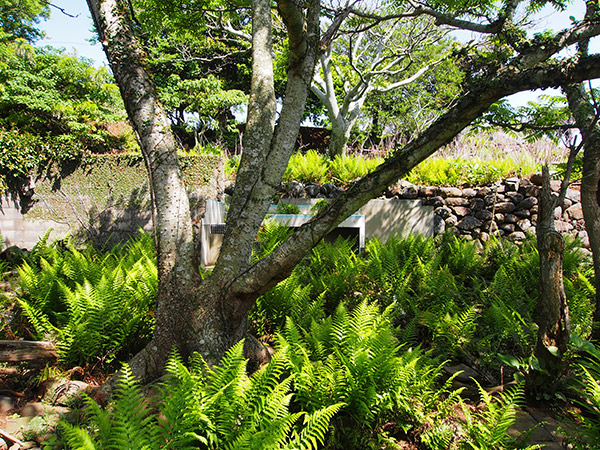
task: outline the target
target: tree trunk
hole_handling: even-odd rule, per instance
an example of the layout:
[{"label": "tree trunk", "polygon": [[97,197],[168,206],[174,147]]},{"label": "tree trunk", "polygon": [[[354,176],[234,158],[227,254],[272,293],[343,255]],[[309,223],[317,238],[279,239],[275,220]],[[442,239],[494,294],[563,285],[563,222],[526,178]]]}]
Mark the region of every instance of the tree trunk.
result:
[{"label": "tree trunk", "polygon": [[[537,229],[537,242],[540,260],[540,288],[537,308],[538,322],[538,332],[536,350],[536,356],[544,362],[547,369],[559,366],[561,356],[566,352],[568,343],[570,339],[570,326],[568,308],[564,289],[562,264],[565,247],[564,238],[554,228],[554,210],[558,203],[558,198],[551,191],[548,166],[546,165],[542,168],[543,178],[543,185],[539,196],[540,200]],[[558,351],[551,351],[554,347]]]},{"label": "tree trunk", "polygon": [[569,107],[575,119],[583,139],[584,152],[583,157],[583,168],[581,188],[581,199],[586,231],[588,235],[593,259],[595,286],[596,290],[592,337],[596,340],[600,340],[600,133],[597,122],[598,117],[582,85],[564,87],[569,103]]},{"label": "tree trunk", "polygon": [[350,138],[351,126],[348,125],[345,120],[341,119],[341,123],[333,123],[329,142],[328,147],[328,154],[331,159],[333,159],[337,156],[341,156],[345,154],[346,148]]}]

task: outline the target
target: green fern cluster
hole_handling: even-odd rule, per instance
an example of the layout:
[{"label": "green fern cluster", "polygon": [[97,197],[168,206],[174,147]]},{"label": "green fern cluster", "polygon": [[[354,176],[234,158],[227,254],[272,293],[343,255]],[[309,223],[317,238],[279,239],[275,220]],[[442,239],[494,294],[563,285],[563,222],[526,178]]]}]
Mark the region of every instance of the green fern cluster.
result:
[{"label": "green fern cluster", "polygon": [[[347,241],[319,244],[305,261],[298,265],[290,277],[259,299],[251,315],[252,328],[262,335],[273,335],[285,326],[285,317],[290,316],[301,328],[308,329],[312,319],[319,320],[334,313],[339,303],[354,308],[365,300],[375,302],[383,308],[391,307],[390,318],[397,327],[396,335],[402,343],[413,346],[424,345],[433,349],[436,354],[460,360],[465,352],[484,355],[484,361],[491,364],[497,363],[496,355],[500,353],[528,356],[535,342],[535,311],[538,295],[539,256],[533,238],[520,245],[492,239],[481,248],[449,234],[434,239],[412,236],[405,238],[391,238],[384,244],[376,239],[368,240],[364,256],[356,255]],[[564,262],[565,288],[572,316],[573,332],[582,337],[588,336],[592,328],[590,320],[594,295],[591,266],[578,249],[576,241],[568,240]]]},{"label": "green fern cluster", "polygon": [[91,423],[84,428],[63,423],[62,429],[68,448],[80,450],[156,450],[160,449],[293,450],[316,450],[323,441],[331,419],[342,405],[334,404],[308,412],[302,410],[290,411],[294,395],[290,390],[294,376],[285,375],[286,359],[285,351],[278,352],[269,364],[251,376],[246,374],[246,362],[243,357],[243,341],[229,350],[219,366],[209,369],[199,355],[194,356],[189,368],[183,365],[179,357],[173,356],[167,365],[165,381],[160,385],[160,396],[157,407],[150,409],[148,403],[127,367],[122,371],[114,400],[107,410],[102,410],[91,398],[86,401]]},{"label": "green fern cluster", "polygon": [[118,246],[105,254],[90,247],[80,251],[69,244],[65,249],[42,241],[34,250],[32,258],[18,269],[22,294],[18,302],[32,329],[32,337],[36,339],[48,339],[56,341],[61,360],[70,364],[81,364],[101,358],[109,362],[119,353],[125,357],[140,348],[150,335],[153,327],[151,311],[156,294],[157,274],[153,239],[148,235],[141,236],[125,246]]},{"label": "green fern cluster", "polygon": [[328,182],[345,185],[357,178],[362,177],[371,172],[384,160],[380,158],[365,158],[359,155],[350,155],[336,156],[332,161],[326,156],[320,155],[314,150],[310,150],[305,153],[295,153],[291,158],[283,178],[284,181],[290,181],[295,180],[303,182],[313,182],[321,184]]},{"label": "green fern cluster", "polygon": [[288,354],[297,403],[303,408],[312,411],[325,406],[344,403],[336,418],[330,437],[336,448],[355,448],[359,442],[365,449],[367,441],[374,440],[378,430],[385,422],[393,420],[406,431],[431,425],[439,415],[447,414],[457,402],[458,391],[446,396],[449,383],[440,388],[435,388],[442,368],[430,364],[419,350],[402,350],[394,337],[388,309],[381,314],[377,305],[363,302],[350,312],[341,304],[334,315],[319,323],[313,321],[309,330],[303,330],[290,319],[278,339],[279,347]]}]

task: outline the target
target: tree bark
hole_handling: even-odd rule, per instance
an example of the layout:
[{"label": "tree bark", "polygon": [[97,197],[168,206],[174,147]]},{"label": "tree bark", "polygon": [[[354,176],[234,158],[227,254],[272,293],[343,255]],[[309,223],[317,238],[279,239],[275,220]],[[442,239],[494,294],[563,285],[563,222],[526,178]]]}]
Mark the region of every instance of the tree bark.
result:
[{"label": "tree bark", "polygon": [[596,340],[600,340],[600,131],[598,127],[598,118],[583,85],[569,86],[564,88],[568,100],[569,106],[583,139],[583,169],[581,187],[581,199],[586,231],[588,235],[593,259],[595,287],[596,292],[592,337]]},{"label": "tree bark", "polygon": [[[562,264],[565,247],[564,237],[554,229],[554,211],[559,203],[559,197],[552,194],[548,165],[545,165],[542,170],[543,185],[539,197],[540,201],[539,205],[538,222],[536,229],[537,235],[537,243],[540,260],[540,288],[537,309],[538,323],[538,332],[536,348],[536,356],[545,363],[547,369],[560,366],[561,356],[565,354],[570,338],[570,325],[568,308],[564,289]],[[551,351],[552,346],[556,348],[558,352]]]}]

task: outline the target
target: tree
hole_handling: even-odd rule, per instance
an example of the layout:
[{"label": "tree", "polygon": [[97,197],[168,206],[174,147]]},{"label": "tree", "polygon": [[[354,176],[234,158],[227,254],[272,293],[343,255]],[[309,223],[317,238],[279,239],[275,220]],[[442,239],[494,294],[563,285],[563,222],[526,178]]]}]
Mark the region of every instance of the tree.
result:
[{"label": "tree", "polygon": [[[368,98],[374,94],[382,95],[401,91],[401,103],[407,105],[419,97],[407,95],[411,85],[417,85],[417,91],[426,91],[427,76],[431,80],[435,67],[442,62],[447,70],[450,62],[444,59],[450,49],[448,41],[443,39],[444,31],[434,25],[433,21],[428,17],[404,19],[399,18],[390,23],[372,23],[362,18],[351,21],[337,38],[321,52],[311,87],[311,91],[324,105],[332,128],[328,152],[331,158],[344,153],[352,131],[361,115],[364,105]],[[423,79],[424,84],[419,85]]]},{"label": "tree", "polygon": [[[272,53],[272,4],[266,0],[252,0],[252,28],[253,50],[251,90],[244,147],[235,189],[228,212],[227,227],[219,257],[212,272],[202,280],[195,266],[193,235],[188,198],[179,170],[176,145],[150,77],[145,69],[145,56],[134,31],[127,2],[123,0],[88,0],[88,4],[132,123],[137,133],[148,170],[154,204],[159,280],[155,331],[152,342],[130,362],[135,374],[146,379],[157,376],[174,346],[185,356],[197,350],[211,363],[216,363],[226,349],[247,335],[247,314],[257,297],[285,278],[315,244],[349,215],[453,138],[499,99],[519,91],[574,83],[600,76],[600,55],[555,59],[554,55],[566,47],[600,33],[600,22],[585,20],[556,34],[530,39],[513,31],[512,13],[520,1],[505,3],[496,18],[490,21],[475,12],[491,12],[494,5],[483,2],[473,5],[475,10],[465,10],[455,3],[437,3],[438,9],[417,5],[409,12],[414,15],[434,14],[438,23],[448,23],[492,35],[502,43],[503,53],[464,51],[463,62],[469,69],[460,97],[426,130],[405,146],[397,149],[372,173],[355,182],[310,221],[263,259],[251,261],[251,253],[255,238],[271,202],[278,189],[296,139],[317,57],[328,45],[339,26],[336,21],[320,38],[319,27],[321,4],[316,0],[300,4],[290,0],[278,0],[278,14],[285,25],[289,47],[286,88],[279,116],[276,108]],[[472,22],[455,19],[464,13],[481,20]]]},{"label": "tree", "polygon": [[49,15],[50,10],[48,2],[37,0],[3,0],[0,4],[0,42],[13,41],[19,39],[28,42],[33,42],[42,37],[43,34],[36,26],[40,21],[46,19]]}]

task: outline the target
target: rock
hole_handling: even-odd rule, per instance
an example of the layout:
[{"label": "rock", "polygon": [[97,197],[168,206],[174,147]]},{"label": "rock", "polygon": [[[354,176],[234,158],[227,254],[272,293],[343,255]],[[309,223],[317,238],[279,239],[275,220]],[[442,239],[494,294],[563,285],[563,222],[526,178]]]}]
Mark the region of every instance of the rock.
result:
[{"label": "rock", "polygon": [[17,246],[12,245],[4,250],[5,251],[0,252],[0,261],[6,262],[10,266],[14,267],[20,265],[27,257],[29,253],[26,249],[22,249]]},{"label": "rock", "polygon": [[432,206],[435,208],[445,205],[444,200],[441,196],[434,196],[425,200],[424,204],[428,206]]},{"label": "rock", "polygon": [[475,212],[475,217],[483,221],[490,220],[493,218],[493,214],[491,211],[487,210],[480,210]]},{"label": "rock", "polygon": [[71,398],[76,395],[85,392],[89,388],[88,384],[82,381],[75,380],[71,381],[66,381],[62,380],[52,385],[49,391],[52,395],[52,403],[57,405],[66,406]]},{"label": "rock", "polygon": [[454,206],[456,207],[452,207],[452,209],[457,216],[462,217],[466,216],[471,214],[472,211],[468,208],[463,206]]},{"label": "rock", "polygon": [[532,215],[534,214],[537,214],[539,209],[539,205],[535,204],[537,205],[532,206],[532,209],[531,207],[530,211]]},{"label": "rock", "polygon": [[530,221],[531,220],[526,219],[522,219],[517,222],[517,227],[522,231],[526,231],[533,226],[532,225]]},{"label": "rock", "polygon": [[570,200],[574,202],[581,202],[581,194],[579,191],[572,189],[567,189],[565,196],[565,198]]},{"label": "rock", "polygon": [[483,222],[473,216],[466,216],[456,224],[456,227],[462,230],[470,231],[483,225]]},{"label": "rock", "polygon": [[224,193],[231,196],[233,193],[235,188],[235,184],[233,181],[229,180],[228,179],[225,183],[224,188]]},{"label": "rock", "polygon": [[538,218],[537,214],[532,214],[532,215],[530,219],[533,225],[536,225],[537,223],[537,216]]},{"label": "rock", "polygon": [[485,202],[483,199],[479,198],[474,198],[469,202],[469,207],[474,211],[479,211],[484,209],[485,207]]},{"label": "rock", "polygon": [[477,196],[477,191],[474,189],[470,188],[466,188],[462,190],[463,192],[463,196],[469,198],[473,198]]},{"label": "rock", "polygon": [[531,216],[531,212],[530,211],[525,209],[526,210],[522,210],[514,211],[513,214],[522,219],[527,218],[528,218]]},{"label": "rock", "polygon": [[443,197],[447,198],[448,197],[460,197],[464,196],[462,190],[456,187],[443,187],[441,188],[440,189],[440,193]]},{"label": "rock", "polygon": [[504,184],[500,184],[500,182],[498,182],[497,184],[496,182],[494,189],[496,193],[501,194],[505,193],[506,192],[506,188]]},{"label": "rock", "polygon": [[486,186],[480,188],[477,194],[477,196],[483,198],[493,193],[492,189]]},{"label": "rock", "polygon": [[539,188],[535,186],[530,184],[530,185],[520,187],[519,191],[525,198],[530,197],[537,197],[539,192]]},{"label": "rock", "polygon": [[0,450],[8,450],[8,446],[6,441],[4,439],[0,438]]},{"label": "rock", "polygon": [[470,202],[469,201],[468,199],[460,197],[447,197],[445,201],[448,206],[468,206]]},{"label": "rock", "polygon": [[531,175],[530,180],[531,183],[535,185],[540,186],[542,185],[542,176],[540,173],[536,173],[536,174]]},{"label": "rock", "polygon": [[305,194],[305,190],[303,184],[297,181],[292,181],[288,183],[287,184],[287,192],[290,198],[303,198]]},{"label": "rock", "polygon": [[482,232],[479,234],[479,238],[481,242],[485,242],[489,241],[490,237],[490,235],[486,232]]},{"label": "rock", "polygon": [[460,364],[455,366],[443,366],[443,370],[450,376],[456,375],[455,376],[454,380],[464,383],[472,383],[472,378],[476,379],[480,376],[478,372],[472,368],[464,364]]},{"label": "rock", "polygon": [[442,219],[446,219],[452,215],[452,210],[446,206],[441,206],[443,207],[439,207],[434,210],[434,214],[439,215]]},{"label": "rock", "polygon": [[577,233],[577,238],[580,239],[584,248],[590,248],[590,244],[589,237],[587,231],[583,230],[582,230]]},{"label": "rock", "polygon": [[550,180],[551,190],[555,192],[556,192],[560,191],[561,185],[562,184],[561,180]]},{"label": "rock", "polygon": [[5,414],[14,408],[14,402],[12,397],[7,395],[1,395],[0,398],[0,413]]},{"label": "rock", "polygon": [[403,186],[398,192],[397,196],[401,199],[414,199],[418,198],[418,191],[416,187],[412,185],[408,186]]},{"label": "rock", "polygon": [[444,233],[446,229],[446,225],[444,220],[441,216],[437,215],[434,215],[433,220],[434,218],[434,224],[433,231],[434,235],[438,235]]},{"label": "rock", "polygon": [[491,206],[499,202],[503,201],[505,197],[497,194],[491,194],[484,197],[485,204],[488,206]]},{"label": "rock", "polygon": [[515,231],[507,235],[507,239],[511,240],[512,241],[522,241],[526,239],[526,234],[523,232],[519,231]]},{"label": "rock", "polygon": [[503,223],[504,221],[504,214],[500,213],[496,213],[494,216],[494,220],[499,223]]},{"label": "rock", "polygon": [[533,206],[538,204],[538,199],[535,197],[526,197],[525,199],[517,204],[515,209],[518,210],[530,210]]},{"label": "rock", "polygon": [[583,220],[584,216],[583,215],[582,207],[581,203],[577,203],[566,209],[566,212],[568,216],[571,220]]},{"label": "rock", "polygon": [[495,205],[495,211],[501,213],[510,213],[514,211],[515,209],[515,205],[511,202],[500,202]]},{"label": "rock", "polygon": [[438,196],[439,194],[439,188],[434,186],[419,186],[418,189],[419,196],[426,197]]},{"label": "rock", "polygon": [[521,194],[517,192],[508,192],[506,195],[506,197],[510,199],[510,201],[511,201],[516,204],[520,203],[525,197]]},{"label": "rock", "polygon": [[504,223],[499,225],[499,229],[504,231],[506,234],[510,234],[514,232],[515,232],[516,227],[515,224],[509,223]]},{"label": "rock", "polygon": [[518,218],[516,215],[512,214],[505,214],[505,219],[503,220],[507,223],[517,223],[518,219]]},{"label": "rock", "polygon": [[554,213],[554,219],[557,220],[561,219],[563,210],[562,211],[562,207],[559,206],[555,208]]},{"label": "rock", "polygon": [[326,183],[321,186],[321,193],[325,195],[326,197],[330,197],[334,190],[335,190],[336,186],[331,183]]},{"label": "rock", "polygon": [[321,188],[319,185],[315,184],[308,184],[304,188],[307,194],[310,198],[316,198],[321,192]]},{"label": "rock", "polygon": [[573,230],[574,226],[569,223],[564,221],[558,220],[556,220],[554,224],[556,232],[563,233]]},{"label": "rock", "polygon": [[504,183],[506,192],[514,192],[518,191],[519,187],[519,178],[517,177],[510,177],[512,178],[507,178]]},{"label": "rock", "polygon": [[564,198],[563,201],[563,205],[562,205],[565,210],[569,208],[573,205],[573,201],[570,200],[566,198]]},{"label": "rock", "polygon": [[447,227],[453,227],[457,224],[458,220],[458,219],[456,216],[452,215],[445,219],[445,223]]}]

